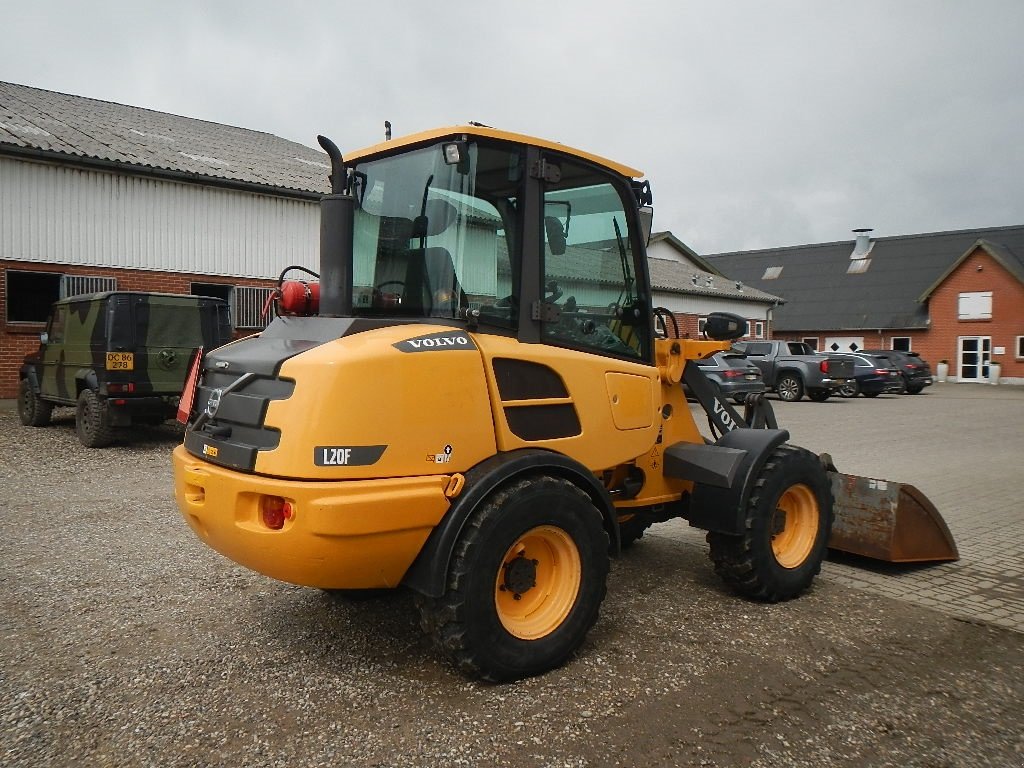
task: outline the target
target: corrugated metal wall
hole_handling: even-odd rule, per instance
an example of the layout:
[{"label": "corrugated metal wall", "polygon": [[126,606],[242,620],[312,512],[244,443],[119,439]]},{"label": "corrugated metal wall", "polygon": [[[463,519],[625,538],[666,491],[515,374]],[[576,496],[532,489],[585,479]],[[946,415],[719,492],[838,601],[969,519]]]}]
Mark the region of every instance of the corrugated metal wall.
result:
[{"label": "corrugated metal wall", "polygon": [[0,158],[0,259],[265,278],[275,278],[284,267],[295,263],[317,269],[319,241],[319,209],[317,203],[111,173]]}]

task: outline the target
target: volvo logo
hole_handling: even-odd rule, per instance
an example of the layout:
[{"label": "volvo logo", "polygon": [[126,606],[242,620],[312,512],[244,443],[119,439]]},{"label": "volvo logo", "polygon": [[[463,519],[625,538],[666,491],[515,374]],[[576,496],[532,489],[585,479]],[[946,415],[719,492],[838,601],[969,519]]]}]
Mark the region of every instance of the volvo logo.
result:
[{"label": "volvo logo", "polygon": [[223,393],[223,389],[214,389],[211,393],[205,408],[205,412],[208,417],[211,418],[215,417],[220,404]]}]

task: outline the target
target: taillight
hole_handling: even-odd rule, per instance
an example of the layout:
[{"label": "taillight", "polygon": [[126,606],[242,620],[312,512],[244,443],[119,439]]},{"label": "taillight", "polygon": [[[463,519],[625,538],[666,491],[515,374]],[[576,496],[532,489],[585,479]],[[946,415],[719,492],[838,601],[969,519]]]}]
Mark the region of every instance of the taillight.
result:
[{"label": "taillight", "polygon": [[291,503],[283,498],[274,496],[266,496],[261,499],[261,515],[264,525],[271,530],[279,530],[283,528],[285,521],[292,518],[294,511]]},{"label": "taillight", "polygon": [[825,359],[820,362],[819,367],[821,372],[827,374],[829,371],[829,360]]},{"label": "taillight", "polygon": [[742,371],[731,369],[723,372],[723,376],[728,379],[740,377],[744,375]]},{"label": "taillight", "polygon": [[107,386],[107,392],[110,394],[129,394],[135,391],[135,383],[109,383]]},{"label": "taillight", "polygon": [[876,375],[887,376],[895,372],[886,369],[875,368],[874,373]]},{"label": "taillight", "polygon": [[915,370],[918,366],[914,364],[906,363],[905,367],[910,370]]},{"label": "taillight", "polygon": [[176,417],[176,421],[184,425],[188,422],[193,403],[203,356],[203,348],[201,347],[196,350],[194,355],[179,403]]}]

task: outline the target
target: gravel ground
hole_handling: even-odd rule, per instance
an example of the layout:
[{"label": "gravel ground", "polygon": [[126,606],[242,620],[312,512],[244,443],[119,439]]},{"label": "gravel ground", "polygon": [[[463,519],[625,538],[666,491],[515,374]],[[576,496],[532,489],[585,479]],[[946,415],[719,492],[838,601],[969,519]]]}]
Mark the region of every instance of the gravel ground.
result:
[{"label": "gravel ground", "polygon": [[711,571],[703,545],[653,535],[614,563],[602,616],[579,655],[565,667],[538,678],[500,687],[468,681],[445,666],[419,631],[410,596],[401,592],[361,601],[281,584],[243,570],[201,545],[179,517],[172,498],[169,453],[181,436],[171,425],[140,432],[132,441],[101,451],[79,446],[69,413],[48,429],[22,428],[13,413],[0,411],[0,502],[0,597],[0,766],[615,766],[1021,766],[1024,762],[1024,634],[965,621],[821,580],[803,599],[766,607],[727,595]]}]

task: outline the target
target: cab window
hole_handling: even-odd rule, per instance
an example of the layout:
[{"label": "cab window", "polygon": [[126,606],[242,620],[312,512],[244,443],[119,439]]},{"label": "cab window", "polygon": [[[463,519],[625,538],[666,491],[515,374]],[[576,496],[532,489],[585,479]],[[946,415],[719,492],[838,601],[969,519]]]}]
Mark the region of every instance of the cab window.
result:
[{"label": "cab window", "polygon": [[542,333],[546,342],[612,355],[643,359],[648,354],[648,331],[645,311],[635,312],[641,301],[635,276],[634,252],[631,245],[630,220],[618,189],[602,172],[584,164],[565,159],[551,160],[559,166],[560,180],[547,186],[544,199],[544,296],[545,308]]}]

